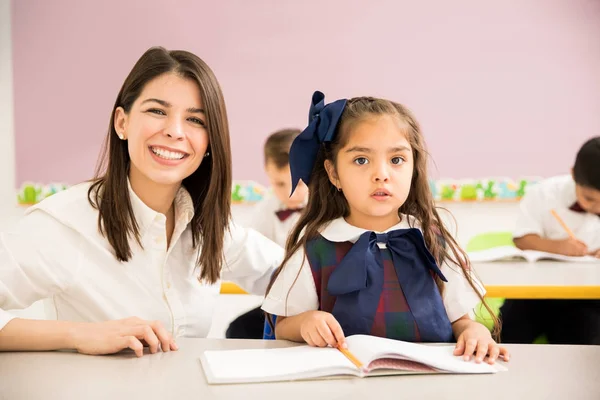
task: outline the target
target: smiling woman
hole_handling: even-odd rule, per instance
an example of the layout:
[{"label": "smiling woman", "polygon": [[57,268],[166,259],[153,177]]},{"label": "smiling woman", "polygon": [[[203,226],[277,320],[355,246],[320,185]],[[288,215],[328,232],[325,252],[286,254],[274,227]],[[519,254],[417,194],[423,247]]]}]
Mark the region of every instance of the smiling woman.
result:
[{"label": "smiling woman", "polygon": [[194,172],[199,166],[208,146],[208,135],[205,128],[204,113],[199,95],[199,87],[194,81],[181,77],[174,73],[169,73],[158,77],[147,85],[128,113],[120,106],[115,112],[115,124],[120,139],[128,141],[128,149],[132,161],[130,174],[130,178],[134,187],[142,180],[170,185],[177,183]]},{"label": "smiling woman", "polygon": [[[188,52],[151,48],[139,59],[122,86],[113,108],[104,147],[94,179],[52,196],[30,208],[14,232],[0,235],[0,350],[48,350],[68,348],[91,354],[107,354],[131,347],[141,357],[145,343],[151,352],[175,350],[175,336],[205,337],[209,331],[221,279],[235,282],[247,291],[263,296],[272,272],[282,259],[282,249],[256,232],[237,227],[230,222],[231,180],[231,155],[227,117],[222,92],[212,71],[200,58]],[[2,309],[24,309],[36,300],[53,297],[58,321],[35,321],[18,319]]]}]

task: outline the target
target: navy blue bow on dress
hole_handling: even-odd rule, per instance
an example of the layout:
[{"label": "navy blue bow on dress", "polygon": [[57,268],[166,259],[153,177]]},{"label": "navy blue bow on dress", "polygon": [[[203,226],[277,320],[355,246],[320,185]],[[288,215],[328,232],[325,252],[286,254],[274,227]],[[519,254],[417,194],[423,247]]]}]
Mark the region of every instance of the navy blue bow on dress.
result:
[{"label": "navy blue bow on dress", "polygon": [[432,271],[446,282],[447,280],[438,267],[435,260],[427,248],[420,230],[415,228],[399,229],[381,235],[371,231],[363,233],[353,246],[330,275],[327,288],[331,295],[336,296],[336,300],[332,313],[338,321],[346,335],[357,334],[369,334],[379,304],[384,282],[384,271],[382,253],[377,243],[384,243],[391,253],[394,266],[399,282],[419,331],[423,342],[448,340],[448,335],[452,335],[451,327],[437,287],[431,273]]},{"label": "navy blue bow on dress", "polygon": [[334,137],[338,123],[342,114],[347,101],[342,99],[326,105],[324,101],[324,93],[317,91],[313,93],[311,105],[309,112],[309,124],[305,130],[299,135],[295,139],[292,144],[289,155],[289,162],[291,171],[292,183],[292,195],[300,179],[306,184],[308,184],[318,152],[322,143],[332,141]]}]

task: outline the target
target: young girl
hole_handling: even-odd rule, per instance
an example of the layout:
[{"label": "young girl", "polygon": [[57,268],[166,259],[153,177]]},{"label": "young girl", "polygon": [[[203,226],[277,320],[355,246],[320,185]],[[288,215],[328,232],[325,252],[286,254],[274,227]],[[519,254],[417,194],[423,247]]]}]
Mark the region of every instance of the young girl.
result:
[{"label": "young girl", "polygon": [[407,341],[426,342],[450,342],[457,338],[455,354],[481,362],[487,354],[489,364],[501,356],[508,360],[508,351],[497,345],[487,328],[469,318],[469,313],[483,299],[484,289],[469,270],[466,256],[443,225],[435,208],[427,177],[427,154],[419,126],[407,108],[390,101],[366,97],[340,100],[325,106],[323,93],[314,92],[309,125],[293,143],[290,155],[293,189],[300,179],[309,185],[309,202],[286,245],[286,257],[274,275],[263,306],[266,312],[276,317],[275,333],[277,338],[305,342],[314,346],[345,346],[345,335],[367,334]]},{"label": "young girl", "polygon": [[[205,337],[209,330],[222,278],[233,281],[255,294],[264,295],[272,273],[283,257],[283,249],[254,231],[242,229],[230,224],[231,176],[231,156],[227,118],[222,92],[213,72],[200,58],[188,52],[151,48],[137,61],[118,94],[111,115],[101,164],[95,179],[52,196],[28,210],[15,231],[0,235],[0,351],[71,349],[90,354],[107,354],[131,347],[141,357],[145,343],[152,353],[177,349],[174,338],[178,336]],[[5,310],[24,308],[43,298],[52,298],[58,321],[38,321],[15,318]]]}]

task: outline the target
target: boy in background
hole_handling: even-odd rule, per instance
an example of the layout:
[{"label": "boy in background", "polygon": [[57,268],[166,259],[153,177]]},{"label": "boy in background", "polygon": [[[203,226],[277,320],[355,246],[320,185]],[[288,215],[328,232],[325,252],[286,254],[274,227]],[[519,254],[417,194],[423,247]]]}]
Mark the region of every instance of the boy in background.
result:
[{"label": "boy in background", "polygon": [[[271,134],[267,139],[264,145],[264,168],[270,183],[271,191],[252,211],[254,215],[248,227],[254,229],[284,248],[289,234],[299,218],[301,212],[306,203],[308,196],[308,187],[301,181],[291,197],[291,176],[289,164],[289,150],[294,139],[302,132],[298,129],[284,129]],[[259,307],[240,316],[231,323],[226,333],[226,338],[262,339],[265,319],[262,311]]]},{"label": "boy in background", "polygon": [[[595,137],[585,142],[577,154],[571,174],[547,179],[530,188],[520,203],[520,211],[513,235],[514,245],[523,250],[535,250],[571,256],[591,255],[600,258],[600,137]],[[544,333],[551,344],[600,344],[600,300],[512,300],[508,299],[500,310],[503,322],[502,331],[502,343],[529,343]],[[551,212],[553,208],[574,234],[575,238],[571,238]]]}]

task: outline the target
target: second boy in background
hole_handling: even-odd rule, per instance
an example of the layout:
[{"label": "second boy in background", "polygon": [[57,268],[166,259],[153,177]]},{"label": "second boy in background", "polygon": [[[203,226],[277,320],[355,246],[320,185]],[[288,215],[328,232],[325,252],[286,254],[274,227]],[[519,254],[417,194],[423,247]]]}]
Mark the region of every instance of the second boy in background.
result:
[{"label": "second boy in background", "polygon": [[[247,227],[252,228],[281,246],[285,247],[288,235],[298,220],[300,213],[307,202],[308,188],[302,182],[290,197],[292,187],[289,160],[289,151],[293,141],[301,132],[299,129],[282,129],[270,135],[264,145],[264,168],[269,180],[271,190],[267,197],[252,210],[253,216],[250,223]],[[226,338],[252,338],[259,339],[263,338],[264,318],[264,312],[258,307],[242,315],[231,323],[226,333]]]}]

